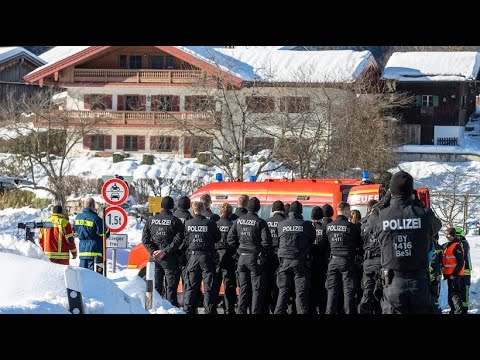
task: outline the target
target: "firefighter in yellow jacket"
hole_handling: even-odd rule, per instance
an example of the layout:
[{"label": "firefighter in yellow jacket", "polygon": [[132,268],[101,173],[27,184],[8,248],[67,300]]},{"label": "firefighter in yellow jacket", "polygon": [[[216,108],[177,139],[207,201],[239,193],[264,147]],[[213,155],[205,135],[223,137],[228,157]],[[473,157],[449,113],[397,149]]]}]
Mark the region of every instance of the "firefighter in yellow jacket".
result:
[{"label": "firefighter in yellow jacket", "polygon": [[53,212],[51,216],[43,220],[43,222],[51,223],[52,227],[45,227],[40,229],[39,238],[39,243],[45,254],[47,255],[51,262],[57,263],[65,265],[69,265],[69,257],[70,251],[74,260],[77,255],[77,251],[74,239],[71,225],[64,217],[62,213],[63,211],[62,206],[57,205],[53,207]]}]

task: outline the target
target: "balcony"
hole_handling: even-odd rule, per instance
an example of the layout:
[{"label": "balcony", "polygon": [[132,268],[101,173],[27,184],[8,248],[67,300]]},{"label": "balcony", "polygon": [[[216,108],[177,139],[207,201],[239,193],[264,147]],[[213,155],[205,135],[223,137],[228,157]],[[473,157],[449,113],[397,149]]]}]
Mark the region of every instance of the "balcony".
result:
[{"label": "balcony", "polygon": [[105,83],[151,83],[174,84],[191,84],[196,83],[207,78],[207,74],[203,71],[199,70],[158,70],[136,69],[90,69],[76,68],[74,71],[74,82]]},{"label": "balcony", "polygon": [[[98,127],[107,126],[120,126],[124,125],[129,126],[159,126],[175,128],[190,127],[200,127],[204,129],[213,129],[218,128],[220,113],[204,112],[158,112],[136,111],[75,111],[70,110],[66,111],[57,111],[53,116],[46,116],[53,122],[56,116],[59,119],[70,119],[87,121],[91,120],[97,122]],[[45,122],[37,119],[36,126],[40,126]],[[75,121],[70,124],[75,127]]]}]

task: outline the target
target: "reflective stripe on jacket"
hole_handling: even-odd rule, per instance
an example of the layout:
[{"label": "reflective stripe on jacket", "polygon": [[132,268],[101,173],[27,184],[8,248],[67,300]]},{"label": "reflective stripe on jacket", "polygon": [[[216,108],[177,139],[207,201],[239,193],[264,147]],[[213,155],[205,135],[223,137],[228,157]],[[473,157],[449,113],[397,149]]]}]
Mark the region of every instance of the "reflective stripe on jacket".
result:
[{"label": "reflective stripe on jacket", "polygon": [[[79,238],[79,257],[81,258],[102,256],[103,252],[103,240],[104,224],[102,218],[98,216],[96,212],[88,208],[84,208],[82,212],[77,215],[74,222],[74,226]],[[105,234],[107,238],[110,236],[110,232],[107,226],[105,228]]]},{"label": "reflective stripe on jacket", "polygon": [[53,213],[50,217],[43,220],[43,222],[47,222],[52,224],[52,227],[40,228],[39,237],[39,243],[45,254],[52,259],[69,259],[69,252],[75,253],[77,251],[70,222],[64,218],[62,214]]}]

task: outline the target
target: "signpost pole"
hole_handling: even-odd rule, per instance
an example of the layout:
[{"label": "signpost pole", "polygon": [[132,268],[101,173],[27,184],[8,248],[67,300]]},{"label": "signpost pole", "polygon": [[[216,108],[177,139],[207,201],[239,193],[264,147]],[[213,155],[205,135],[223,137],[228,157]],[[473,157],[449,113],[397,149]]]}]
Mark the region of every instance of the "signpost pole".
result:
[{"label": "signpost pole", "polygon": [[112,261],[113,265],[111,266],[113,266],[112,271],[114,274],[116,271],[116,253],[117,249],[116,248],[112,248]]},{"label": "signpost pole", "polygon": [[107,276],[107,259],[106,242],[106,238],[105,213],[105,206],[103,209],[103,236],[102,234],[103,242],[103,274],[106,278]]}]

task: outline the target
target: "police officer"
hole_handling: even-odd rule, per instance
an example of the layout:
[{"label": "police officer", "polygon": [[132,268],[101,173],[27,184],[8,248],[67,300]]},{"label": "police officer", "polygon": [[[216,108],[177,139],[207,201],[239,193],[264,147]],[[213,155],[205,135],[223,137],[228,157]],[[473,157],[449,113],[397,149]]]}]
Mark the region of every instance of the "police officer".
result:
[{"label": "police officer", "polygon": [[357,251],[361,246],[361,238],[358,226],[348,221],[350,214],[350,205],[346,202],[338,202],[337,209],[337,218],[328,224],[326,230],[326,235],[328,239],[331,253],[328,268],[326,286],[328,294],[326,313],[332,314],[337,312],[337,305],[339,298],[339,293],[343,287],[344,307],[345,314],[357,313],[356,305],[357,277],[355,263],[355,258]]},{"label": "police officer", "polygon": [[374,225],[376,224],[380,210],[389,206],[391,197],[390,192],[378,202],[374,200],[368,203],[373,205],[370,211],[367,210],[367,215],[361,227],[361,231],[363,242],[363,251],[364,255],[362,284],[363,286],[363,294],[358,308],[359,314],[382,314],[380,303],[382,295],[382,288],[380,280],[381,262],[380,258],[381,254],[379,241],[374,231]]},{"label": "police officer", "polygon": [[177,217],[173,216],[171,211],[174,207],[174,201],[169,195],[162,199],[161,206],[162,210],[159,214],[149,217],[144,227],[142,235],[142,242],[147,250],[155,260],[155,287],[158,293],[162,295],[164,276],[166,279],[166,299],[173,305],[178,307],[177,290],[178,282],[177,282],[179,270],[177,252],[184,239],[184,225]]},{"label": "police officer", "polygon": [[391,198],[390,206],[380,211],[374,230],[374,236],[379,239],[381,256],[383,291],[382,312],[387,314],[398,313],[433,313],[428,269],[429,265],[428,254],[432,246],[433,235],[439,231],[442,225],[440,220],[436,217],[430,209],[414,204],[413,179],[411,175],[403,171],[399,171],[392,176],[390,183]]},{"label": "police officer", "polygon": [[215,245],[221,238],[220,231],[215,223],[207,219],[203,214],[205,211],[205,206],[203,202],[194,202],[192,206],[193,218],[185,222],[185,239],[189,253],[189,259],[185,271],[186,288],[185,293],[184,308],[187,314],[193,314],[197,313],[201,283],[203,278],[204,292],[204,308],[206,314],[217,314],[217,300],[214,256],[215,252]]},{"label": "police officer", "polygon": [[272,250],[269,254],[268,258],[266,274],[266,298],[264,310],[265,315],[271,312],[273,315],[276,306],[278,295],[278,288],[275,275],[279,265],[278,254],[279,241],[278,238],[278,223],[286,219],[284,204],[282,201],[278,200],[272,204],[272,211],[273,215],[266,221],[272,238]]},{"label": "police officer", "polygon": [[244,215],[248,212],[246,208],[247,205],[249,200],[249,196],[247,195],[242,195],[238,198],[237,203],[237,207],[234,214],[232,214],[230,220],[234,221],[235,220],[239,218],[240,216]]},{"label": "police officer", "polygon": [[303,220],[302,214],[303,210],[302,203],[295,201],[290,204],[288,219],[281,221],[278,225],[279,246],[278,255],[280,264],[277,273],[277,284],[279,291],[275,314],[285,314],[288,306],[288,300],[290,293],[290,284],[294,279],[296,297],[295,301],[298,314],[307,314],[309,311],[309,298],[310,276],[307,261],[311,246],[315,239],[315,230],[311,222]]},{"label": "police officer", "polygon": [[252,314],[258,314],[262,313],[265,294],[265,268],[266,254],[271,250],[272,242],[271,235],[266,221],[260,218],[257,213],[260,209],[260,201],[255,197],[249,199],[247,207],[248,213],[237,219],[234,223],[227,237],[228,246],[239,253],[239,257],[237,269],[238,282],[240,289],[237,314],[246,314],[250,296],[252,299]]},{"label": "police officer", "polygon": [[203,214],[206,218],[214,222],[218,221],[221,217],[219,215],[212,212],[210,208],[210,207],[212,203],[211,196],[208,194],[204,194],[199,198],[201,199],[199,200],[203,202],[205,206],[205,210]]},{"label": "police officer", "polygon": [[332,216],[333,218],[334,212],[334,211],[331,205],[330,204],[326,204],[322,206],[323,216],[322,221],[322,225],[326,225],[325,226],[329,223],[333,221]]},{"label": "police officer", "polygon": [[454,228],[448,228],[445,232],[448,242],[443,245],[443,273],[444,277],[447,281],[448,287],[448,301],[450,308],[450,314],[462,314],[463,286],[464,264],[464,251],[459,237],[457,236]]},{"label": "police officer", "polygon": [[328,239],[324,235],[326,227],[322,224],[323,214],[323,209],[317,206],[313,207],[311,215],[312,223],[315,229],[316,235],[314,243],[311,248],[312,261],[311,264],[311,280],[310,303],[310,313],[315,314],[319,313],[324,315],[327,301],[327,292],[325,286],[329,255],[330,253]]},{"label": "police officer", "polygon": [[430,290],[432,295],[433,305],[433,311],[437,314],[441,314],[441,310],[439,304],[439,299],[443,269],[443,247],[439,243],[439,237],[438,233],[433,236],[433,246],[430,252],[431,256],[429,256],[430,260],[429,272],[430,276]]},{"label": "police officer", "polygon": [[[187,196],[183,196],[178,199],[177,204],[177,210],[172,214],[176,217],[181,220],[184,225],[187,220],[189,220],[193,218],[189,211],[191,204],[191,199]],[[185,241],[183,241],[178,250],[177,254],[179,266],[179,270],[181,270],[177,272],[176,286],[178,287],[179,282],[181,276],[182,280],[183,289],[185,282],[184,275],[185,267],[187,263],[187,254]]]},{"label": "police officer", "polygon": [[216,265],[216,275],[217,277],[215,294],[219,294],[222,281],[223,281],[225,298],[224,296],[225,312],[228,314],[235,314],[236,294],[236,285],[235,262],[231,253],[227,251],[227,238],[229,231],[233,224],[233,223],[230,219],[232,215],[233,207],[227,203],[222,203],[220,210],[220,219],[216,222],[221,234],[221,239],[215,246],[217,258]]},{"label": "police officer", "polygon": [[462,314],[468,314],[469,300],[469,292],[471,280],[471,273],[472,265],[470,255],[470,247],[469,243],[465,237],[465,233],[461,227],[455,227],[456,234],[460,241],[462,245],[464,252],[464,259],[465,263],[464,268],[464,275],[462,278]]}]

